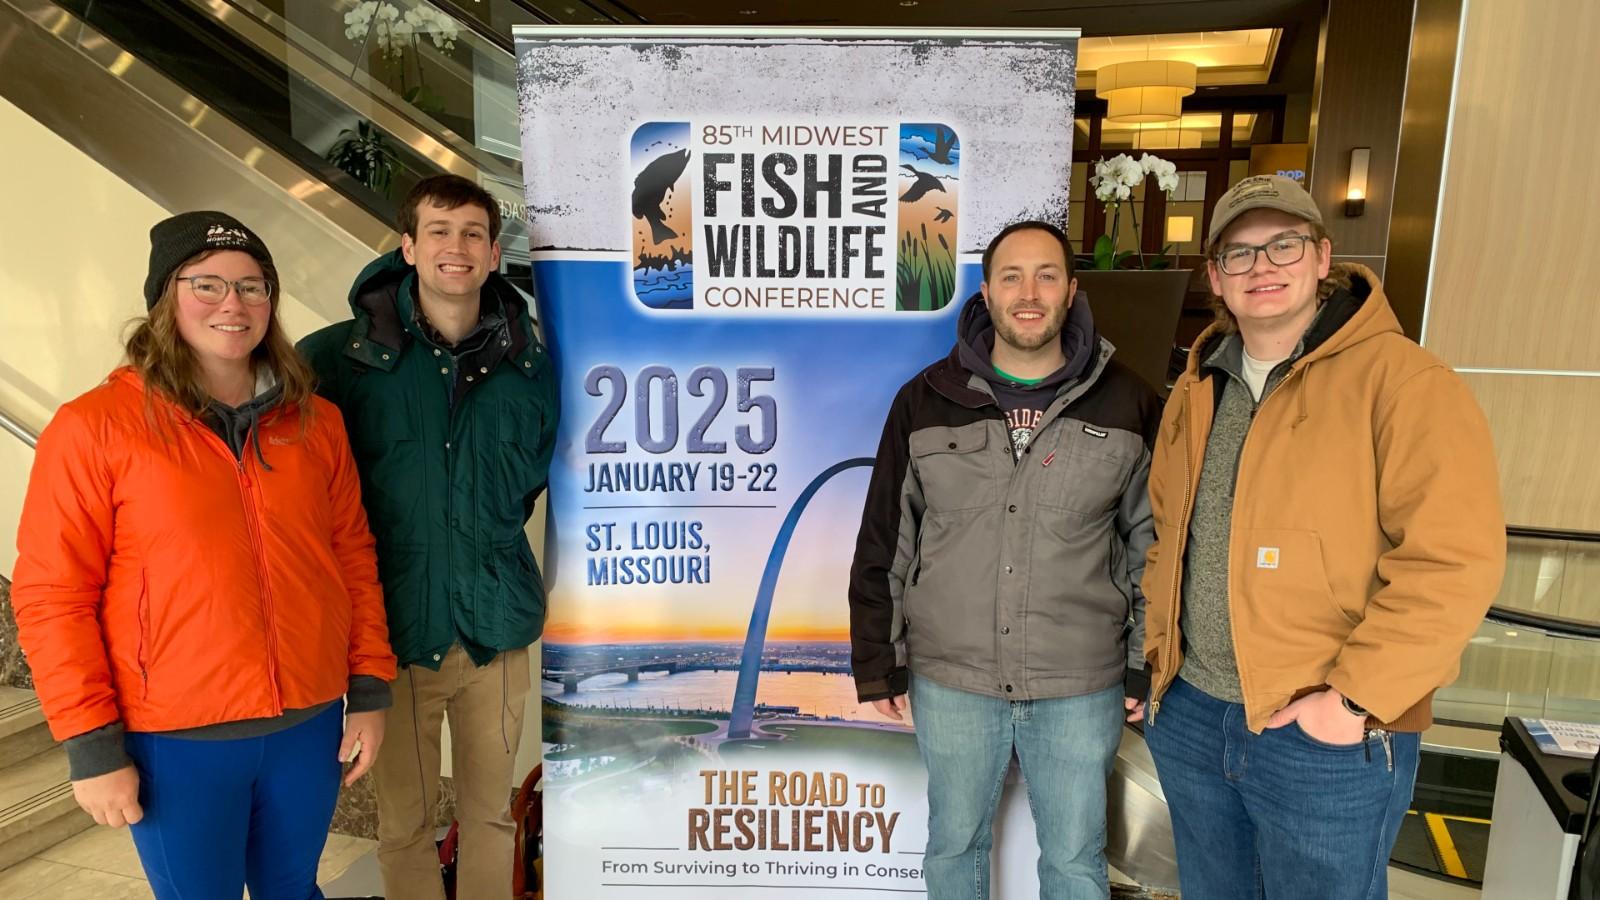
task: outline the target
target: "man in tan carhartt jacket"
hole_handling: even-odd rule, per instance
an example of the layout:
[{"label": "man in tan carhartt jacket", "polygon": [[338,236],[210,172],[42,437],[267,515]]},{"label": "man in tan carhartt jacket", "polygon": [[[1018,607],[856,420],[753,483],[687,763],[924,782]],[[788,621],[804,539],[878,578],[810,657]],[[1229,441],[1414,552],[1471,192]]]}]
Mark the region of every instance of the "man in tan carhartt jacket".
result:
[{"label": "man in tan carhartt jacket", "polygon": [[1506,541],[1488,425],[1466,386],[1449,367],[1404,336],[1373,272],[1358,265],[1334,265],[1319,210],[1298,183],[1275,175],[1241,181],[1219,201],[1208,232],[1208,273],[1220,320],[1199,337],[1168,402],[1153,453],[1150,489],[1157,536],[1143,577],[1152,686],[1145,731],[1173,816],[1183,895],[1187,898],[1234,897],[1258,882],[1266,897],[1379,898],[1386,896],[1386,862],[1410,799],[1433,692],[1456,676],[1460,653],[1499,589]]}]

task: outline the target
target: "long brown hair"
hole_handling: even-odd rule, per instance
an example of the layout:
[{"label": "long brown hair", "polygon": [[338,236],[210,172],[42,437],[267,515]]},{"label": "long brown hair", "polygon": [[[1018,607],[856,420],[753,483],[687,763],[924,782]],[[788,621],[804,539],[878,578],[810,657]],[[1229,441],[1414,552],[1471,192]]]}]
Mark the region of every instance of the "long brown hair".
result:
[{"label": "long brown hair", "polygon": [[[201,384],[199,364],[193,348],[180,336],[177,321],[177,275],[184,269],[221,251],[207,250],[184,261],[167,280],[160,298],[148,315],[131,321],[124,341],[127,361],[142,377],[145,387],[147,413],[155,424],[153,397],[158,394],[190,416],[200,417],[212,399]],[[281,409],[298,409],[303,427],[311,417],[315,380],[314,372],[296,350],[281,326],[277,310],[281,298],[275,266],[259,262],[273,293],[266,335],[252,353],[251,362],[254,369],[264,366],[272,370],[282,388]]]}]

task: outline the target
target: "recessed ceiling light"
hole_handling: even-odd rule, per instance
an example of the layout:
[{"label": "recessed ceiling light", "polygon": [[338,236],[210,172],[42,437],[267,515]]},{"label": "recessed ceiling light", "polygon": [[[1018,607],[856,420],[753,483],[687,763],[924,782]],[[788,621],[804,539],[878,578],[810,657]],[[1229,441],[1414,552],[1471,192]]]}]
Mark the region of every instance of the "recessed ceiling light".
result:
[{"label": "recessed ceiling light", "polygon": [[741,15],[756,15],[759,11],[755,9],[744,9],[739,11]]},{"label": "recessed ceiling light", "polygon": [[919,0],[900,0],[899,5],[903,7],[913,7],[918,5]]}]

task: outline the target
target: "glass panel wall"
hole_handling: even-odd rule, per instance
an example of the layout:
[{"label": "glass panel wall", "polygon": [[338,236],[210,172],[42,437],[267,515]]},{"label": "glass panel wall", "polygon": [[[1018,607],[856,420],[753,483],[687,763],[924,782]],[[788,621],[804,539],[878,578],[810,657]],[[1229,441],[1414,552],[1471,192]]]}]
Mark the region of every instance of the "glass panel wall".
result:
[{"label": "glass panel wall", "polygon": [[[1545,717],[1600,723],[1600,642],[1556,636],[1529,629],[1484,622],[1463,655],[1460,679],[1436,695],[1435,716],[1497,726],[1506,715]],[[1509,541],[1507,571],[1495,605],[1584,622],[1600,622],[1600,544],[1533,538],[1514,538]]]}]

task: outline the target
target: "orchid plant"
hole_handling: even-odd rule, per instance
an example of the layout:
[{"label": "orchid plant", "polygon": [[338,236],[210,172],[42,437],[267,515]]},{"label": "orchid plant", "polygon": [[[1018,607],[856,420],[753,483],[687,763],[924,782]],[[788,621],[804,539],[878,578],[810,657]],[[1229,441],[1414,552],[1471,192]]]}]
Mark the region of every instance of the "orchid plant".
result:
[{"label": "orchid plant", "polygon": [[[1165,268],[1168,261],[1164,258],[1167,250],[1163,249],[1162,256],[1148,262],[1141,250],[1117,251],[1122,204],[1132,198],[1133,190],[1151,176],[1156,178],[1157,187],[1171,197],[1179,183],[1175,164],[1145,152],[1138,160],[1126,154],[1119,154],[1109,159],[1102,158],[1095,163],[1094,174],[1089,180],[1098,201],[1102,203],[1111,222],[1110,232],[1096,239],[1093,254],[1093,269],[1110,270],[1123,268],[1130,257],[1137,256],[1139,268]],[[1136,247],[1140,247],[1137,216],[1131,202],[1128,209]]]},{"label": "orchid plant", "polygon": [[415,50],[423,37],[429,38],[436,49],[446,52],[453,50],[459,34],[459,24],[444,12],[423,3],[402,13],[396,3],[367,0],[360,3],[344,16],[346,39],[364,44],[370,39],[376,46],[392,77],[397,73],[400,81],[399,90],[404,100],[431,114],[441,111],[439,99],[426,87],[421,55],[416,53],[416,85],[410,83],[404,60],[407,48]]},{"label": "orchid plant", "polygon": [[344,16],[346,38],[356,42],[365,42],[371,33],[385,57],[399,60],[407,47],[415,44],[419,35],[427,35],[437,49],[453,50],[455,41],[459,36],[459,26],[450,16],[430,6],[424,5],[410,9],[402,14],[394,3],[365,0]]}]

